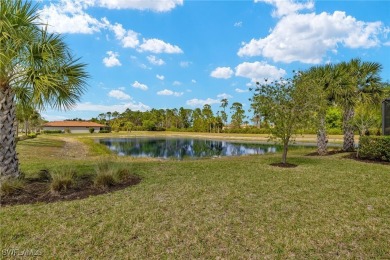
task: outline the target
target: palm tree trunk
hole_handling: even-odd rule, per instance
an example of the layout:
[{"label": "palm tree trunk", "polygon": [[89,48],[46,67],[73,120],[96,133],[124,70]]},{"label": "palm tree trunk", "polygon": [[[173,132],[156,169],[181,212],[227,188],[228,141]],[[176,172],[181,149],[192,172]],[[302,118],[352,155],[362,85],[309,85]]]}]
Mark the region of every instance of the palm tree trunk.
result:
[{"label": "palm tree trunk", "polygon": [[350,123],[350,122],[354,116],[354,108],[352,107],[348,107],[350,108],[345,109],[343,116],[343,132],[344,136],[343,145],[343,151],[354,151],[354,131],[353,127]]},{"label": "palm tree trunk", "polygon": [[325,119],[325,115],[322,115],[320,119],[320,126],[317,133],[317,151],[319,155],[326,155],[327,153],[327,145],[328,141],[326,133]]},{"label": "palm tree trunk", "polygon": [[0,178],[1,180],[12,177],[19,177],[19,165],[17,156],[16,151],[16,132],[17,128],[16,113],[16,106],[14,102],[14,94],[10,87],[5,86],[1,86],[0,89]]}]

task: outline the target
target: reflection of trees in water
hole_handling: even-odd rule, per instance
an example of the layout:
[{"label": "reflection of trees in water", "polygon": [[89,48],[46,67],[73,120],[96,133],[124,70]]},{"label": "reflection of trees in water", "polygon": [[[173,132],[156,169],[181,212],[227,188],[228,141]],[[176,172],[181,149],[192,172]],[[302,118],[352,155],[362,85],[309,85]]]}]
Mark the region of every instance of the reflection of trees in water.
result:
[{"label": "reflection of trees in water", "polygon": [[180,159],[188,157],[196,157],[233,156],[251,154],[261,154],[280,151],[277,147],[273,146],[256,144],[242,143],[233,143],[222,141],[195,139],[179,139],[169,138],[165,139],[151,138],[114,138],[112,139],[101,139],[100,143],[104,144],[112,150],[120,155],[125,155],[137,157],[148,157],[171,158],[176,158]]}]

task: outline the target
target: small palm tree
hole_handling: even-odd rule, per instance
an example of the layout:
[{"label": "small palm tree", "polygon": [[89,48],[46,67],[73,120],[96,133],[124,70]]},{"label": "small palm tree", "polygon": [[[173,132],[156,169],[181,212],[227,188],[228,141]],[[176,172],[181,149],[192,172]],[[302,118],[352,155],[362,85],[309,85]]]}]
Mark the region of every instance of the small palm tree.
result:
[{"label": "small palm tree", "polygon": [[59,109],[69,109],[76,104],[85,89],[88,75],[85,69],[86,65],[81,63],[71,55],[70,51],[60,35],[50,33],[39,23],[38,6],[33,4],[29,1],[15,0],[2,0],[0,7],[0,127],[0,179],[19,176],[19,169],[16,151],[16,116],[15,109],[16,103],[23,105],[33,104],[38,109],[42,109],[47,105]]},{"label": "small palm tree", "polygon": [[343,62],[337,65],[336,64],[336,69],[341,71],[343,75],[342,81],[332,90],[336,101],[343,108],[343,135],[344,133],[343,148],[344,151],[354,151],[354,125],[351,123],[354,116],[355,106],[360,102],[366,103],[379,102],[382,95],[381,80],[379,75],[382,68],[381,64],[374,62],[363,62],[359,59],[353,59],[349,62]]}]

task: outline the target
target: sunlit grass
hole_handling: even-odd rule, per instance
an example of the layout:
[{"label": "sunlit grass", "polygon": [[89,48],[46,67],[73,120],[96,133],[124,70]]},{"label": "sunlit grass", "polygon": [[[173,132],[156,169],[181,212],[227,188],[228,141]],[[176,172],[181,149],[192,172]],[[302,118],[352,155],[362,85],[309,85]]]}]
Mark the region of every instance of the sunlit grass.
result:
[{"label": "sunlit grass", "polygon": [[[43,258],[84,258],[179,259],[183,258],[276,259],[294,258],[301,259],[334,259],[339,258],[386,259],[390,254],[390,165],[365,163],[343,158],[343,154],[324,157],[304,156],[315,148],[290,151],[288,161],[299,166],[287,169],[270,166],[270,163],[280,162],[280,154],[181,161],[114,158],[111,163],[118,168],[125,168],[142,177],[141,184],[116,192],[74,201],[6,207],[2,208],[0,220],[1,249],[13,248],[41,250]],[[62,160],[54,168],[74,166],[83,172],[93,172],[98,162],[95,157],[88,157],[84,160]],[[37,167],[36,161],[25,160],[25,151],[20,153],[22,168],[32,173]],[[51,164],[51,160],[42,156],[40,165]],[[37,153],[44,147],[36,147]]]}]

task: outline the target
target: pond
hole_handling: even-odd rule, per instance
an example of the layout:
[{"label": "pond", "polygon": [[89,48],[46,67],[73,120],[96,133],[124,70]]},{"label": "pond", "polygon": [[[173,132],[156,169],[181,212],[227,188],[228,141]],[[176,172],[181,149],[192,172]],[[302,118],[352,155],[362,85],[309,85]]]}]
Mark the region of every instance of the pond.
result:
[{"label": "pond", "polygon": [[142,138],[115,138],[99,139],[98,142],[107,146],[112,151],[121,156],[146,157],[159,158],[176,158],[176,159],[209,157],[230,156],[250,155],[257,154],[273,153],[281,151],[281,147],[276,145],[270,145],[255,143],[244,143],[220,140],[214,140],[183,138]]}]

